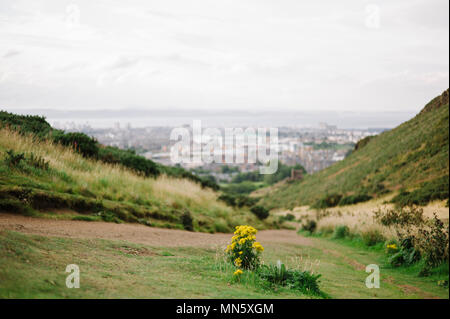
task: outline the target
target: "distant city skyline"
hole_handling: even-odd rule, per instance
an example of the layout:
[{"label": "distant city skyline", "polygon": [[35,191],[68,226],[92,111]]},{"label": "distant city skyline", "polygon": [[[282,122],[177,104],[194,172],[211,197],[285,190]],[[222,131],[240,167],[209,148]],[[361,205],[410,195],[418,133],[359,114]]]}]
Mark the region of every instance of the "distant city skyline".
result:
[{"label": "distant city skyline", "polygon": [[[53,125],[62,126],[73,123],[79,126],[88,124],[94,128],[110,128],[119,123],[123,129],[128,123],[133,127],[145,127],[166,126],[173,127],[192,124],[193,120],[200,120],[206,125],[216,127],[254,126],[277,127],[287,126],[294,127],[318,127],[321,122],[347,129],[372,128],[392,128],[414,117],[420,110],[416,112],[339,112],[330,110],[326,112],[321,111],[297,112],[291,111],[269,112],[245,111],[221,112],[213,110],[208,111],[202,110],[141,110],[137,109],[121,110],[103,110],[81,111],[41,109],[24,109],[16,112],[22,114],[43,116]],[[15,112],[11,108],[5,111]]]}]

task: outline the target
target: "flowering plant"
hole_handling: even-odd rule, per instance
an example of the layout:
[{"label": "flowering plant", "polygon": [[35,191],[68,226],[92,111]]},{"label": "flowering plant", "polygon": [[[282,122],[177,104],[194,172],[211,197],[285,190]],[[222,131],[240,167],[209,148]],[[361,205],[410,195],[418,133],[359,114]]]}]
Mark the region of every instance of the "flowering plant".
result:
[{"label": "flowering plant", "polygon": [[237,267],[241,269],[254,269],[258,267],[260,262],[260,255],[264,248],[260,243],[256,241],[256,236],[257,230],[251,226],[244,225],[242,226],[237,226],[233,236],[231,240],[231,244],[227,246],[226,251],[229,260]]},{"label": "flowering plant", "polygon": [[396,244],[394,243],[390,244],[387,244],[386,249],[386,250],[388,254],[392,254],[397,253],[399,249],[398,248]]}]

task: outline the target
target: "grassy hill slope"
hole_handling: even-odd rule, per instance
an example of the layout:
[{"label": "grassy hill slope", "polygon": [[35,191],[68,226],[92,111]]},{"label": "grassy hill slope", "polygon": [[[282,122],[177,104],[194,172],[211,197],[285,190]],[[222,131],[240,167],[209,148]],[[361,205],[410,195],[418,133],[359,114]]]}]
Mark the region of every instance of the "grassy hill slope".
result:
[{"label": "grassy hill slope", "polygon": [[5,127],[0,129],[0,211],[58,218],[67,218],[92,221],[99,220],[118,222],[135,222],[153,226],[211,232],[229,232],[237,225],[250,223],[260,228],[264,228],[271,223],[270,219],[263,222],[259,220],[246,208],[232,208],[217,199],[219,194],[212,189],[186,178],[175,178],[163,173],[155,177],[150,177],[117,163],[106,163],[97,159],[84,156],[71,147],[65,146],[48,139],[42,139],[33,134],[21,133],[17,130]]},{"label": "grassy hill slope", "polygon": [[448,198],[449,150],[449,106],[448,89],[442,95],[435,98],[416,116],[412,119],[391,130],[374,137],[361,141],[349,157],[318,173],[306,176],[303,181],[292,183],[283,183],[267,192],[260,201],[269,208],[291,208],[302,205],[313,205],[322,202],[327,198],[340,202],[344,197],[350,204],[357,196],[366,200],[371,197],[376,197],[389,192],[401,190],[401,195],[395,199],[399,202],[412,202],[418,204],[425,204],[428,200]]}]

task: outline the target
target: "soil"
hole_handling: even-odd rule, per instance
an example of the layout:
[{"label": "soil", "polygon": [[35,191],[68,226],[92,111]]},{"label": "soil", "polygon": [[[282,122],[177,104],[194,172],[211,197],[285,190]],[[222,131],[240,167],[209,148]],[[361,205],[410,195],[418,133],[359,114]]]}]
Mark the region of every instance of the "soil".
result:
[{"label": "soil", "polygon": [[[186,231],[151,227],[139,224],[119,224],[104,222],[97,222],[66,220],[55,220],[51,219],[27,217],[19,215],[0,213],[0,231],[5,230],[10,230],[28,234],[57,237],[120,240],[160,247],[197,247],[210,248],[220,246],[225,246],[230,240],[230,234],[217,233],[213,234]],[[297,235],[295,231],[289,230],[264,230],[258,232],[257,237],[262,244],[269,243],[287,243],[308,246],[313,243],[310,239]]]}]

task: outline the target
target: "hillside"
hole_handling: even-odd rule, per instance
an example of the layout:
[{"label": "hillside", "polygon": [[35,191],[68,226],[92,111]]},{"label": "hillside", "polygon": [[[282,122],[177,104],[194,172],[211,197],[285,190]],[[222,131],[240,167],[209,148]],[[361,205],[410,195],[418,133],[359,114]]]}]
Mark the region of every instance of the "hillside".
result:
[{"label": "hillside", "polygon": [[449,151],[449,98],[447,89],[442,95],[437,97],[425,106],[421,112],[412,119],[391,130],[376,136],[365,139],[356,145],[355,150],[344,160],[315,174],[307,175],[302,181],[292,183],[284,182],[264,192],[259,191],[259,195],[264,194],[260,202],[270,208],[291,208],[303,205],[311,205],[319,208],[334,206],[340,204],[350,204],[386,194],[400,191],[393,201],[401,205],[416,204],[422,205],[434,199],[448,199]]},{"label": "hillside", "polygon": [[[250,223],[264,229],[270,224],[270,220],[260,221],[246,208],[231,208],[218,199],[219,193],[188,172],[181,169],[164,167],[129,152],[113,148],[106,148],[94,141],[77,133],[54,132],[45,120],[34,117],[21,117],[2,112],[3,119],[8,118],[9,122],[0,126],[0,211],[51,218],[93,221],[132,222],[153,226],[209,232],[230,232],[236,225]],[[92,152],[104,152],[111,151],[102,155],[90,156]],[[12,120],[20,120],[19,126],[13,128]],[[63,141],[74,138],[75,145]],[[53,138],[48,138],[49,134],[53,134]]]}]

